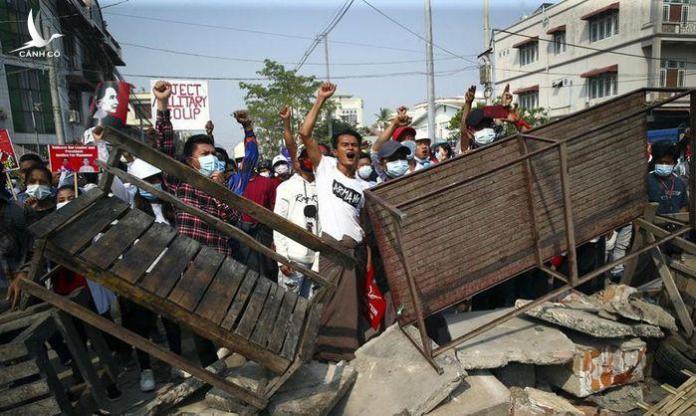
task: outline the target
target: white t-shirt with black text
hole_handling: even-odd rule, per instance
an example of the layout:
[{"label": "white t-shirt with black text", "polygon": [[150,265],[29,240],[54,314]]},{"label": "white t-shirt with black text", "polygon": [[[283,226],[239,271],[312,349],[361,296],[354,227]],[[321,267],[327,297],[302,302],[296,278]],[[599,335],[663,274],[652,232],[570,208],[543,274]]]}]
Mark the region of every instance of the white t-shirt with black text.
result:
[{"label": "white t-shirt with black text", "polygon": [[360,224],[360,213],[364,205],[364,199],[363,190],[367,188],[365,181],[353,177],[351,178],[346,176],[338,169],[336,157],[322,156],[321,160],[315,171],[315,180],[317,189],[319,221],[322,225],[322,231],[337,240],[341,240],[344,235],[352,238],[357,242],[361,242],[364,236],[364,232]]}]

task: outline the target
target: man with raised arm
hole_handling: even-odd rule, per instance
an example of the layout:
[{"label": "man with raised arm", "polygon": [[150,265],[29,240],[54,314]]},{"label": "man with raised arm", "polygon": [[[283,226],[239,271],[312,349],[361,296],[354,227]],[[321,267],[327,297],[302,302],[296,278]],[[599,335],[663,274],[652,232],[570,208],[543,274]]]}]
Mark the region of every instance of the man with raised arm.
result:
[{"label": "man with raised arm", "polygon": [[[352,130],[337,132],[331,139],[335,157],[322,155],[319,145],[311,136],[315,123],[323,105],[335,92],[336,85],[326,82],[321,85],[317,95],[317,99],[301,126],[299,134],[314,169],[317,192],[319,221],[322,226],[322,235],[338,240],[348,253],[352,254],[358,251],[358,258],[364,250],[355,250],[363,243],[364,232],[361,226],[361,214],[364,203],[363,191],[366,187],[365,182],[355,177],[362,139],[360,134]],[[316,354],[319,359],[333,361],[354,359],[354,352],[359,346],[358,326],[359,318],[358,281],[364,270],[364,265],[357,264],[355,269],[344,269],[323,257],[319,261],[319,270],[326,276],[335,276],[339,273],[336,291],[325,305],[316,346]]]}]

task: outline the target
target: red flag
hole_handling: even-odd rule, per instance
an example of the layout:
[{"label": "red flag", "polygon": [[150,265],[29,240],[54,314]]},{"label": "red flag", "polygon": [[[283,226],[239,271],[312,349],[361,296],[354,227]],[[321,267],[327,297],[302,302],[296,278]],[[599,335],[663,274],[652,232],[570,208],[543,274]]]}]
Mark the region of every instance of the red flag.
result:
[{"label": "red flag", "polygon": [[376,283],[374,275],[375,275],[374,267],[369,265],[366,271],[364,286],[364,312],[373,329],[378,329],[386,310],[386,301],[379,287]]}]

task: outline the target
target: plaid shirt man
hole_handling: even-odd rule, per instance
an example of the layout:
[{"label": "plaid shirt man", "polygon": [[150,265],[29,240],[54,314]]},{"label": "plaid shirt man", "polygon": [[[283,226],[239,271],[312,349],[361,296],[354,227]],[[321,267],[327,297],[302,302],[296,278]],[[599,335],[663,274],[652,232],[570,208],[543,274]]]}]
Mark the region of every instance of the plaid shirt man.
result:
[{"label": "plaid shirt man", "polygon": [[[224,221],[232,220],[237,216],[236,211],[220,201],[184,182],[179,181],[170,176],[165,178],[165,185],[168,191],[181,200],[184,204],[198,208],[211,215]],[[232,252],[228,243],[229,237],[209,226],[201,219],[188,213],[175,209],[176,226],[178,234],[189,237],[204,245],[214,249],[224,255],[231,256]],[[163,152],[173,158],[175,151],[173,128],[171,123],[169,110],[162,111],[158,110],[156,123],[157,139],[157,147]]]}]

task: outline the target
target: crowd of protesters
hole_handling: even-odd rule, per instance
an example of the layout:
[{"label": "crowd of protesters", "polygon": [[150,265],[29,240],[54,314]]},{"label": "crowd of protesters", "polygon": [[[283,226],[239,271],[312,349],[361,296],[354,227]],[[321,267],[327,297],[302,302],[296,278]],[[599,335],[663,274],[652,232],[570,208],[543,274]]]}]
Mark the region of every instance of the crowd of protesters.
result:
[{"label": "crowd of protesters", "polygon": [[[202,175],[316,235],[333,240],[359,260],[356,269],[342,268],[310,249],[257,221],[247,213],[238,211],[187,182],[183,182],[140,159],[127,155],[121,161],[130,174],[235,227],[293,262],[329,275],[340,272],[337,289],[324,308],[316,349],[316,358],[326,360],[352,359],[354,351],[373,334],[394,322],[396,316],[366,215],[364,190],[436,165],[500,140],[510,128],[525,131],[530,127],[519,117],[507,88],[501,98],[502,115],[496,116],[481,108],[473,108],[475,86],[466,91],[458,144],[454,146],[444,143],[433,145],[431,138],[418,136],[405,107],[397,107],[393,119],[370,146],[356,130],[343,130],[331,136],[330,147],[317,141],[312,133],[325,103],[333,96],[337,86],[328,82],[321,85],[311,110],[305,116],[296,135],[293,131],[293,110],[287,106],[279,110],[288,155],[261,155],[252,121],[246,110],[233,113],[245,137],[232,151],[232,157],[215,143],[213,122],[206,124],[206,133],[193,135],[184,142],[182,154],[177,154],[168,103],[172,90],[168,82],[158,81],[152,90],[156,104],[156,125],[146,136],[146,142],[160,151],[188,165]],[[19,161],[20,187],[14,191],[0,188],[0,283],[6,289],[12,307],[20,300],[19,279],[27,276],[33,243],[26,227],[68,204],[81,193],[95,186],[97,174],[83,172],[77,193],[68,172],[53,175],[38,154],[24,154]],[[174,207],[146,190],[114,180],[113,194],[184,235],[219,253],[231,257],[286,289],[309,299],[316,288],[300,272],[268,258],[224,234],[197,217]],[[82,288],[85,304],[97,313],[111,319],[111,310],[119,310],[123,326],[145,337],[157,336],[159,317],[151,311],[74,272],[63,270],[53,274],[47,285],[57,293],[66,296]],[[648,200],[659,203],[658,214],[679,212],[689,204],[686,183],[690,153],[684,138],[677,146],[663,141],[652,146],[648,186]],[[577,248],[581,274],[625,255],[632,239],[631,223]],[[474,308],[508,306],[518,297],[539,295],[548,278],[536,270],[519,279],[499,286],[473,300]],[[193,338],[200,363],[205,367],[228,353],[194,333]],[[136,351],[142,391],[156,388],[149,355]],[[167,343],[172,351],[181,355],[182,332],[177,322],[161,317]],[[450,340],[444,318],[437,313],[426,320],[427,333],[439,344]],[[110,339],[114,353],[126,367],[134,355],[130,346]],[[382,309],[378,315],[365,313],[366,292],[383,299]],[[100,158],[105,159],[109,149],[102,143],[102,130],[93,128],[89,135],[100,148]],[[71,361],[59,338],[51,344],[65,364]],[[552,260],[553,266],[564,272],[566,261],[562,257]],[[610,272],[613,279],[619,279],[623,270],[619,265]],[[173,368],[172,377],[188,377],[184,372]]]}]

